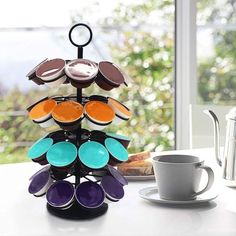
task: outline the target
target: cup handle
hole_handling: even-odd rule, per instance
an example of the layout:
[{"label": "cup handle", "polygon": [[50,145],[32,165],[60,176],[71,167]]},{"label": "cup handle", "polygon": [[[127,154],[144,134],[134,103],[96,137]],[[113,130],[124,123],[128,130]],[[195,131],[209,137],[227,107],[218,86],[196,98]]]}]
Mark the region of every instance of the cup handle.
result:
[{"label": "cup handle", "polygon": [[194,196],[200,195],[201,194],[208,190],[212,187],[214,180],[214,174],[213,170],[210,167],[203,165],[199,166],[196,168],[201,168],[205,170],[207,172],[208,176],[208,180],[207,184],[204,189],[194,194]]}]

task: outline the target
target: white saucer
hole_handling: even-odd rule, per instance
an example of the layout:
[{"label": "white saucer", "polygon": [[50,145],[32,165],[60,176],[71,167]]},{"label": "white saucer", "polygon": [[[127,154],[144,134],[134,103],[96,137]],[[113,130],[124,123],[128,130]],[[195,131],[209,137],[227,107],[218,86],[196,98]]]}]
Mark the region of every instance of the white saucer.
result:
[{"label": "white saucer", "polygon": [[208,202],[214,199],[219,195],[213,192],[209,191],[208,191],[198,196],[197,197],[195,200],[179,201],[173,200],[169,200],[161,199],[158,193],[157,187],[155,186],[153,187],[147,187],[140,190],[139,191],[139,196],[142,198],[155,203],[168,204],[197,204],[201,203]]},{"label": "white saucer", "polygon": [[145,176],[124,176],[127,180],[132,181],[144,181],[151,180],[155,180],[155,176],[153,175],[147,175]]}]

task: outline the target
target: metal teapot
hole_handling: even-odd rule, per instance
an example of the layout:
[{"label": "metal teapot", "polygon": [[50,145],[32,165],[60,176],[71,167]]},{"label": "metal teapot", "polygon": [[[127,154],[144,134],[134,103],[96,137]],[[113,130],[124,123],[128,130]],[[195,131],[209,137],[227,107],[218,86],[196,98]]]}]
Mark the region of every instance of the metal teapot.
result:
[{"label": "metal teapot", "polygon": [[216,159],[218,164],[223,167],[223,178],[226,186],[235,187],[236,187],[236,107],[233,107],[226,116],[227,123],[226,132],[225,147],[224,145],[223,159],[220,154],[219,139],[219,122],[217,117],[213,111],[209,110],[204,110],[204,113],[208,115],[213,121],[214,129],[214,137],[215,153]]}]

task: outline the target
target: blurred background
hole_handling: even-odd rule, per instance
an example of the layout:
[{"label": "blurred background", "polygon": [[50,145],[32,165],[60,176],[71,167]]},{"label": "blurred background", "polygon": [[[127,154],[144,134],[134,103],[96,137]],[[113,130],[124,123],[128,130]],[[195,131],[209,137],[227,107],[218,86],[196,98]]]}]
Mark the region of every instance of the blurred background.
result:
[{"label": "blurred background", "polygon": [[[130,121],[119,126],[109,127],[109,131],[115,131],[128,136],[132,139],[129,150],[130,153],[146,150],[153,151],[171,150],[175,148],[175,80],[174,76],[175,28],[175,0],[158,1],[154,0],[112,0],[89,0],[85,1],[67,0],[55,1],[9,0],[2,3],[0,10],[0,163],[8,163],[28,161],[27,156],[27,149],[38,139],[44,135],[45,131],[28,119],[26,109],[30,104],[47,95],[70,94],[75,92],[75,88],[66,85],[53,89],[49,89],[44,86],[37,86],[26,78],[26,74],[36,65],[44,59],[51,58],[76,59],[77,51],[68,38],[68,31],[73,24],[80,22],[88,23],[93,31],[93,40],[84,50],[84,58],[98,62],[102,60],[107,60],[115,62],[132,78],[133,82],[128,88],[122,87],[106,94],[94,85],[84,91],[85,95],[96,94],[105,94],[118,99],[132,110],[133,116]],[[205,1],[197,1],[197,17],[196,21],[197,31],[197,72],[196,99],[198,104],[236,105],[236,2],[232,0],[207,0]]]}]

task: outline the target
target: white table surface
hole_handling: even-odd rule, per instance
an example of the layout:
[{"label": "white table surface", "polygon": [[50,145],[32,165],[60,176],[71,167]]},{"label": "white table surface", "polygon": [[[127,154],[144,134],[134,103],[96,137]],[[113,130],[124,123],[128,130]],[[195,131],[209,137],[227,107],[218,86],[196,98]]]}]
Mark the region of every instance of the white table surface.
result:
[{"label": "white table surface", "polygon": [[236,236],[236,189],[223,186],[220,177],[220,170],[216,165],[214,159],[214,153],[213,149],[200,149],[202,150],[182,151],[178,151],[181,152],[194,154],[206,159],[206,164],[209,164],[215,170],[216,176],[216,180],[214,188],[219,194],[218,198],[207,204],[191,206],[170,206],[154,204],[140,198],[138,192],[141,188],[155,185],[155,181],[137,182],[131,182],[125,188],[125,197],[117,203],[110,204],[107,213],[93,220],[75,221],[65,220],[51,215],[47,212],[45,197],[37,198],[29,194],[27,190],[29,183],[28,178],[41,167],[35,163],[0,165],[0,183],[1,189],[0,200],[0,236],[14,236],[18,235],[23,236],[47,235],[86,236],[94,235],[98,236],[103,235],[111,236],[140,235],[146,236],[153,235],[167,236],[168,235],[183,236],[187,235],[192,236],[196,235],[219,236]]}]

